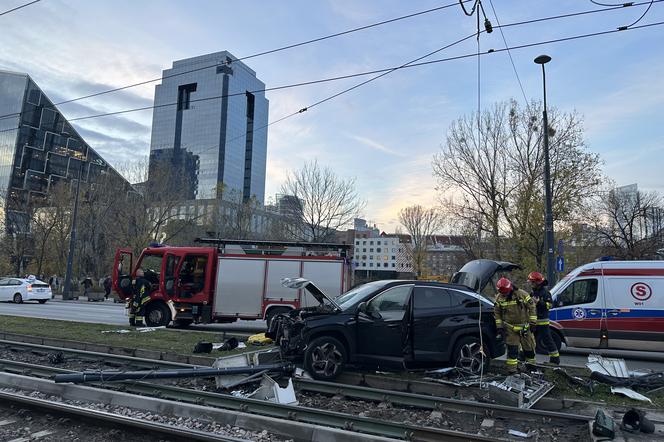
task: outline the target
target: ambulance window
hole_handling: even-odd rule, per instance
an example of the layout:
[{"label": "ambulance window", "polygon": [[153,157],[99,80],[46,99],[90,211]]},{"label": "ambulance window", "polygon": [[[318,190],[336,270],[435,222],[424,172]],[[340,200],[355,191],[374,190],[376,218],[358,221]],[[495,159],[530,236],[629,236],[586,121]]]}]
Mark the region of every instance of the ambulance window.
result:
[{"label": "ambulance window", "polygon": [[598,279],[584,279],[582,280],[578,280],[569,285],[560,295],[556,304],[558,307],[591,303],[595,301],[597,297],[598,285]]}]

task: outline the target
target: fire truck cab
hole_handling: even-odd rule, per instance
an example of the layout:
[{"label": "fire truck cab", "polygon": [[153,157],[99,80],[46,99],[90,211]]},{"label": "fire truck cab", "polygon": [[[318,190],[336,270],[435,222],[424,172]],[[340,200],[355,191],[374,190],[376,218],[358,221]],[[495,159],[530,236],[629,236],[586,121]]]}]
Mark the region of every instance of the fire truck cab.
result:
[{"label": "fire truck cab", "polygon": [[317,301],[304,290],[293,291],[280,285],[282,278],[303,277],[314,280],[323,289],[334,296],[340,295],[348,289],[350,265],[347,252],[350,246],[342,244],[321,244],[286,242],[225,240],[204,238],[195,241],[209,246],[197,247],[177,247],[154,245],[144,249],[135,261],[131,249],[119,249],[116,253],[113,274],[113,288],[121,299],[130,300],[132,296],[132,282],[138,268],[142,269],[147,280],[151,283],[150,300],[145,307],[145,321],[148,326],[165,326],[172,322],[177,326],[186,326],[192,323],[233,322],[239,319],[265,319],[269,323],[274,316],[292,309],[316,305]]}]

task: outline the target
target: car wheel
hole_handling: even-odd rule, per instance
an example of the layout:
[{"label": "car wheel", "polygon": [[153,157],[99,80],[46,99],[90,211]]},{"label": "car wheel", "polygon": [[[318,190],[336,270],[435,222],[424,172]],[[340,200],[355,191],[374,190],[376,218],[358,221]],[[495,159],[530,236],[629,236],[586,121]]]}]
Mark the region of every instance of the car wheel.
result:
[{"label": "car wheel", "polygon": [[16,293],[13,298],[13,302],[17,304],[19,304],[23,303],[23,299],[21,294],[20,293]]},{"label": "car wheel", "polygon": [[452,363],[458,368],[471,373],[478,374],[482,371],[482,368],[487,369],[491,360],[485,344],[483,350],[482,348],[479,337],[473,336],[462,337],[457,343],[453,355]]},{"label": "car wheel", "polygon": [[[543,341],[539,334],[536,334],[536,353],[542,355],[547,355],[550,353],[545,348]],[[550,332],[555,345],[558,351],[560,351],[562,344],[561,338],[559,334],[551,328]]]},{"label": "car wheel", "polygon": [[269,330],[272,322],[274,318],[278,315],[289,312],[290,310],[289,308],[285,307],[276,307],[268,310],[266,317],[267,329]]},{"label": "car wheel", "polygon": [[304,357],[304,362],[305,368],[314,379],[321,380],[332,380],[342,373],[344,368],[347,356],[347,351],[344,345],[338,340],[334,338],[326,336],[315,338],[307,347]]},{"label": "car wheel", "polygon": [[37,301],[41,304],[45,304],[47,301],[46,299],[42,299]]},{"label": "car wheel", "polygon": [[147,326],[152,327],[158,327],[165,326],[169,324],[171,320],[170,316],[170,312],[167,306],[160,302],[148,304],[146,311],[145,318],[145,322]]}]

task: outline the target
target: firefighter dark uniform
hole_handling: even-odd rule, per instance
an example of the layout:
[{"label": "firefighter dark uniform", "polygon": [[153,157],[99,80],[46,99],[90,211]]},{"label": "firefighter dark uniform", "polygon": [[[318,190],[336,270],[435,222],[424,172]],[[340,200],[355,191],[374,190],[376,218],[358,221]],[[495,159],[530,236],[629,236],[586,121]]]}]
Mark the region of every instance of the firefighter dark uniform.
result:
[{"label": "firefighter dark uniform", "polygon": [[507,356],[506,365],[509,372],[517,372],[519,346],[521,346],[527,363],[535,363],[535,342],[532,330],[535,326],[537,317],[535,303],[531,296],[526,292],[513,286],[510,280],[506,278],[501,278],[496,285],[499,293],[496,298],[494,312],[497,330],[504,336],[507,349]]},{"label": "firefighter dark uniform", "polygon": [[532,289],[532,296],[536,302],[537,324],[537,329],[536,333],[539,341],[547,352],[549,356],[550,363],[558,365],[560,361],[559,351],[553,339],[549,326],[550,322],[549,317],[549,312],[552,305],[552,296],[546,287],[548,283],[544,278],[542,274],[538,272],[533,272],[528,275],[528,279],[531,283]]},{"label": "firefighter dark uniform", "polygon": [[149,300],[150,289],[151,285],[149,281],[143,277],[143,271],[137,271],[137,276],[133,284],[133,298],[130,303],[129,318],[130,325],[134,325],[139,326],[143,324],[145,313],[145,307]]}]

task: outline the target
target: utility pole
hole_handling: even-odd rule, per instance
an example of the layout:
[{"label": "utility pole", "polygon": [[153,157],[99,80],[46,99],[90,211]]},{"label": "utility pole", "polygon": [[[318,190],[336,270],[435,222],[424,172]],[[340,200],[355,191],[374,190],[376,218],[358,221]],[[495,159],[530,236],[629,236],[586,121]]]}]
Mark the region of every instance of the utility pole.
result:
[{"label": "utility pole", "polygon": [[69,300],[73,299],[71,292],[71,284],[73,261],[74,252],[76,240],[77,222],[78,200],[79,202],[80,185],[82,177],[83,166],[87,157],[87,154],[81,161],[79,169],[79,173],[77,183],[73,210],[72,215],[72,220],[70,234],[69,251],[67,259],[67,263],[66,272],[63,290],[63,300]]},{"label": "utility pole", "polygon": [[547,111],[545,64],[551,61],[551,57],[547,55],[541,55],[534,59],[535,64],[540,64],[542,68],[543,84],[543,124],[544,156],[545,206],[545,241],[547,269],[547,279],[551,287],[556,282],[556,278],[554,252],[554,236],[552,206],[552,198],[550,168],[549,141],[549,129]]}]

